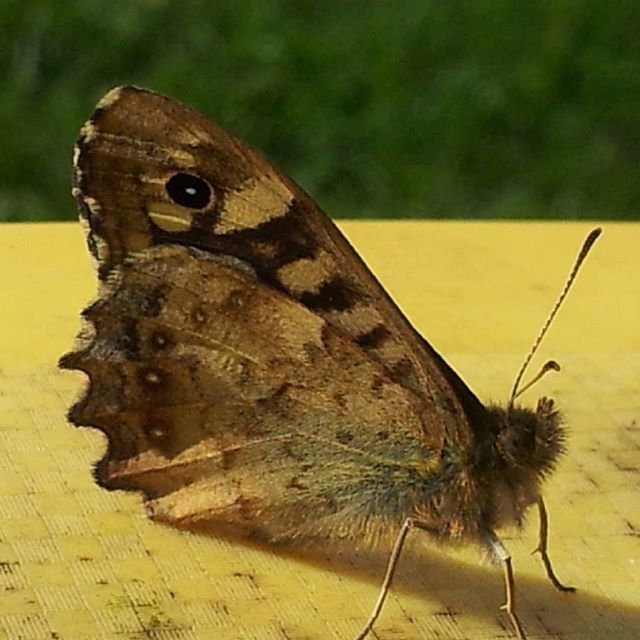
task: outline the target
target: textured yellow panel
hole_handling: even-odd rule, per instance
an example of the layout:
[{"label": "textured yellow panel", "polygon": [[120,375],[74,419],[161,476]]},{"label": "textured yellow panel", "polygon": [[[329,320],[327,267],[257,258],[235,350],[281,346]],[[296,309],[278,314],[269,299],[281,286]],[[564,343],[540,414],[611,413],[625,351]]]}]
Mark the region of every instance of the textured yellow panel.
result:
[{"label": "textured yellow panel", "polygon": [[[64,415],[84,384],[81,374],[56,371],[56,359],[71,346],[78,324],[78,312],[95,293],[94,277],[78,224],[41,224],[0,226],[0,267],[3,278],[0,320],[0,637],[13,640],[198,639],[350,639],[358,632],[377,596],[386,554],[327,547],[305,554],[179,532],[147,521],[138,496],[101,490],[92,482],[92,464],[101,457],[105,440],[99,433],[69,427]],[[520,612],[530,639],[630,640],[640,637],[640,234],[639,225],[605,224],[604,231],[531,369],[552,357],[562,364],[563,372],[547,376],[526,398],[532,403],[542,394],[553,396],[565,412],[570,429],[569,452],[549,482],[546,497],[551,519],[551,551],[559,576],[580,588],[576,595],[555,593],[532,551],[536,540],[535,518],[520,532],[501,532],[514,558]],[[484,400],[506,400],[517,369],[556,297],[589,224],[564,223],[343,222],[341,226],[412,321]],[[503,600],[502,575],[474,549],[435,548],[417,531],[410,539],[390,597],[376,627],[376,637],[386,640],[425,638],[511,638],[508,621],[498,609]]]}]

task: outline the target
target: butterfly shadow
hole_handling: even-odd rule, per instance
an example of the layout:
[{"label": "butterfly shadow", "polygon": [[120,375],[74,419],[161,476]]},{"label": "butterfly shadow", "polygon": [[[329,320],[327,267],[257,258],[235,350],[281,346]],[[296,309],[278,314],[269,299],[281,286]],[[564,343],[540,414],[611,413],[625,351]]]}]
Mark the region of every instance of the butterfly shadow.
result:
[{"label": "butterfly shadow", "polygon": [[[502,571],[490,562],[482,562],[481,553],[477,565],[459,561],[449,553],[444,545],[440,545],[417,530],[411,535],[404,549],[393,581],[392,592],[402,610],[402,593],[425,598],[424,612],[412,604],[410,611],[403,609],[407,624],[413,623],[416,616],[432,617],[434,633],[442,632],[444,618],[446,628],[473,630],[472,617],[484,628],[493,623],[508,637],[514,637],[507,615],[499,609],[505,598]],[[547,579],[540,565],[540,578],[517,574],[518,557],[514,557],[518,612],[530,636],[561,639],[578,638],[582,640],[637,640],[640,627],[640,609],[577,587],[577,593],[558,592]],[[352,546],[327,541],[321,547],[311,544],[300,548],[270,544],[222,535],[230,542],[269,554],[301,561],[308,565],[331,571],[342,576],[380,586],[388,564],[390,547],[354,550]],[[384,608],[375,628],[385,629]],[[367,609],[362,620],[363,625],[370,613]],[[423,619],[421,626],[426,629],[430,624]],[[214,536],[210,531],[197,533]]]}]

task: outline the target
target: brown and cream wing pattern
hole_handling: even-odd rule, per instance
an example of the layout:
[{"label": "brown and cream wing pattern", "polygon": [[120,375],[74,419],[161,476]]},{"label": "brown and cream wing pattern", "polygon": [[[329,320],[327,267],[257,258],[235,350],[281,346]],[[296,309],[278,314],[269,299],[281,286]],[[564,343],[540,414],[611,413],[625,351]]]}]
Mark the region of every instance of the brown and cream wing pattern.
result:
[{"label": "brown and cream wing pattern", "polygon": [[256,152],[205,117],[175,100],[136,87],[121,87],[108,92],[82,130],[75,151],[75,193],[88,228],[88,241],[103,280],[124,260],[158,244],[177,244],[195,247],[214,254],[233,256],[248,263],[263,283],[286,293],[330,324],[340,334],[356,343],[367,355],[384,366],[390,378],[413,393],[422,413],[423,437],[434,452],[440,451],[445,440],[461,451],[470,450],[472,437],[468,412],[481,406],[459,379],[415,331],[337,228],[302,190]]},{"label": "brown and cream wing pattern", "polygon": [[93,336],[61,362],[63,367],[85,371],[91,381],[85,397],[70,410],[73,423],[97,427],[108,436],[108,451],[95,470],[99,483],[107,488],[143,490],[151,516],[178,526],[256,535],[272,540],[334,535],[376,538],[404,519],[423,498],[424,482],[440,463],[423,442],[421,420],[411,393],[389,378],[383,367],[305,306],[273,288],[264,286],[250,266],[236,259],[182,246],[159,245],[123,262],[104,284],[104,294],[83,313]]}]

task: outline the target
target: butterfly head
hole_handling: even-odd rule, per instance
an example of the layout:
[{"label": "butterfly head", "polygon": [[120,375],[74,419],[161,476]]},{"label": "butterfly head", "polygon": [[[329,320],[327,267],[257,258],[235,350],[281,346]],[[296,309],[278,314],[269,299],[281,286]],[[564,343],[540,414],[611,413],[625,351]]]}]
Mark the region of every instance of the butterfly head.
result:
[{"label": "butterfly head", "polygon": [[495,409],[501,412],[500,425],[497,441],[498,454],[503,464],[512,471],[534,472],[538,477],[545,476],[554,469],[558,459],[565,450],[565,431],[561,415],[555,407],[552,399],[541,397],[535,411],[515,406],[508,413],[501,409]]},{"label": "butterfly head", "polygon": [[596,228],[590,232],[584,242],[562,291],[524,361],[516,377],[506,410],[495,407],[491,408],[498,425],[497,453],[507,469],[512,471],[534,472],[536,478],[544,477],[554,469],[558,458],[565,450],[565,432],[559,412],[555,409],[553,400],[544,397],[540,398],[535,412],[514,405],[517,398],[549,372],[560,370],[560,365],[554,360],[547,361],[536,375],[524,387],[520,384],[523,376],[565,299],[581,266],[594,243],[601,233],[601,228]]},{"label": "butterfly head", "polygon": [[493,528],[509,525],[521,526],[527,509],[539,499],[541,492],[541,483],[554,469],[560,457],[565,452],[565,430],[561,415],[555,408],[553,400],[543,397],[538,402],[536,410],[513,405],[507,409],[503,406],[493,405],[487,407],[489,419],[494,435],[490,445],[491,452],[486,452],[491,463],[484,467],[484,485],[488,489],[485,519],[481,524]]}]

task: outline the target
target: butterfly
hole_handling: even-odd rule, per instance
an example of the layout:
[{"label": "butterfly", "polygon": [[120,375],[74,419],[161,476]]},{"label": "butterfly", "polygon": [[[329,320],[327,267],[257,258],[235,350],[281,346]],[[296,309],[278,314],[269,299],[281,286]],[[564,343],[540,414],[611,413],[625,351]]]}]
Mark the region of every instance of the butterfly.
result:
[{"label": "butterfly", "polygon": [[565,591],[553,571],[547,554],[547,521],[541,486],[564,450],[565,429],[553,401],[542,397],[534,411],[515,404],[516,388],[507,407],[485,406],[435,350],[414,329],[339,230],[304,191],[257,152],[196,111],[172,99],[141,88],[126,86],[108,91],[82,129],[75,148],[73,190],[98,274],[98,297],[83,312],[84,323],[73,351],[61,358],[60,367],[84,371],[90,380],[84,395],[69,411],[70,422],[103,430],[108,440],[107,452],[94,471],[102,488],[142,491],[149,517],[183,528],[220,530],[270,541],[338,538],[376,543],[398,533],[378,603],[358,638],[364,638],[378,618],[408,531],[419,527],[438,539],[468,541],[488,549],[505,567],[508,612],[518,638],[525,636],[513,604],[514,584],[510,557],[494,530],[508,524],[519,524],[530,507],[537,505],[541,517],[540,552],[553,585]]}]

